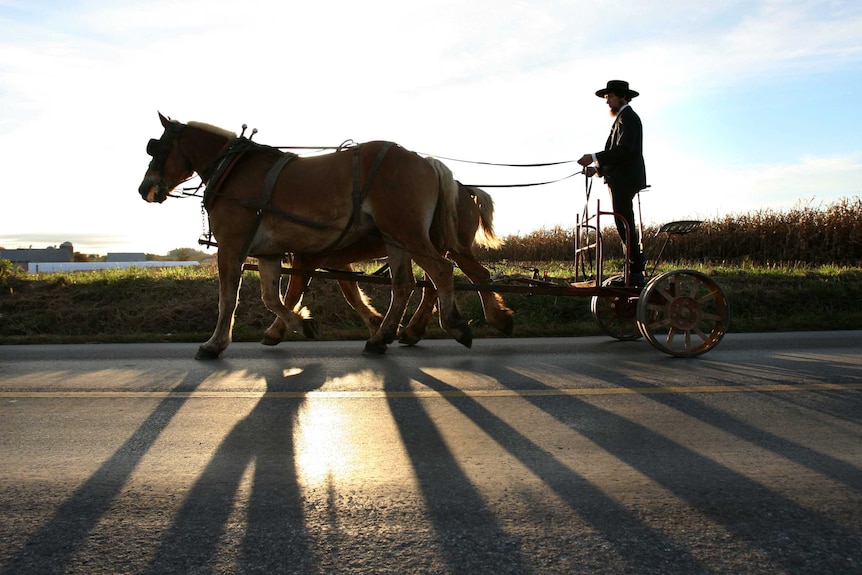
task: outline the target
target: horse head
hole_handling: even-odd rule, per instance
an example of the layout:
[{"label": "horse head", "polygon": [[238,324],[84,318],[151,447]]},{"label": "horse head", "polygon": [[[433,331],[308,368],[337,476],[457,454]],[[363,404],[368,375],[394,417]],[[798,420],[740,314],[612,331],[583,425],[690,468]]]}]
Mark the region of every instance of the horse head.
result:
[{"label": "horse head", "polygon": [[178,141],[187,125],[166,117],[159,113],[159,117],[164,129],[161,139],[151,139],[148,143],[146,151],[152,158],[139,189],[140,196],[148,202],[162,203],[176,186],[193,177],[194,171],[189,160],[183,153]]}]

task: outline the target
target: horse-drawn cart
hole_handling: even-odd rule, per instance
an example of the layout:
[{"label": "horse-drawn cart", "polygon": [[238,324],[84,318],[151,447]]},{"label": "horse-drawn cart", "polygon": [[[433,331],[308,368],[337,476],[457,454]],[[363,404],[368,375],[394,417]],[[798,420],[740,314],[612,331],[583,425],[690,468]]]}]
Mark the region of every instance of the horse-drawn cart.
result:
[{"label": "horse-drawn cart", "polygon": [[[512,314],[499,297],[503,293],[592,297],[592,313],[603,331],[620,340],[644,337],[657,349],[675,356],[690,357],[709,351],[720,341],[728,326],[729,305],[720,287],[701,272],[679,269],[652,277],[643,288],[631,285],[627,263],[622,278],[603,278],[603,243],[599,216],[615,214],[602,211],[577,223],[576,259],[595,253],[596,273],[570,279],[524,278],[495,279],[475,258],[471,250],[481,231],[493,237],[493,202],[483,190],[457,183],[448,167],[435,158],[421,156],[389,141],[341,146],[331,154],[304,158],[280,148],[262,145],[227,130],[197,122],[184,124],[159,115],[164,134],[148,143],[147,152],[152,158],[137,192],[148,202],[163,203],[176,187],[198,173],[205,188],[202,202],[209,226],[208,242],[218,243],[219,317],[212,337],[198,348],[198,359],[215,358],[229,346],[240,283],[248,254],[258,257],[262,300],[279,318],[264,335],[264,343],[277,343],[286,328],[315,336],[314,322],[293,308],[299,303],[306,281],[289,281],[287,296],[278,292],[280,274],[337,279],[349,303],[361,313],[371,333],[364,352],[381,355],[394,339],[410,344],[420,340],[436,304],[442,329],[468,348],[473,340],[468,322],[459,314],[453,296],[455,289],[478,291],[489,323],[508,335],[512,330]],[[392,296],[388,312],[384,316],[365,304],[356,282],[390,283]],[[321,269],[337,258],[340,270],[352,270],[350,263],[388,256],[389,278]],[[411,263],[419,265],[431,281],[421,283],[424,299],[406,327],[398,327],[416,283]],[[677,222],[662,229],[668,236],[692,230],[692,222]],[[454,283],[453,260],[473,283]],[[293,268],[282,269],[282,258],[287,252],[293,255]]]},{"label": "horse-drawn cart", "polygon": [[[599,223],[600,216],[614,214],[599,210],[595,217],[596,226],[580,222],[575,238],[582,239],[592,231],[592,240],[585,246],[575,245],[575,255],[591,250],[597,254],[594,279],[578,278],[578,268],[573,279],[542,278],[535,272],[532,277],[506,277],[484,284],[455,282],[455,290],[563,297],[591,297],[591,314],[599,327],[606,335],[624,341],[644,338],[658,350],[677,357],[692,357],[705,353],[717,345],[728,329],[730,312],[728,300],[718,284],[702,272],[688,269],[673,270],[655,275],[643,287],[615,285],[618,276],[603,278],[602,235]],[[315,278],[366,283],[389,284],[391,279],[379,273],[370,274],[327,269],[312,270],[283,267],[281,272],[286,275],[300,275],[308,280]],[[664,235],[664,243],[656,258],[657,262],[672,237],[697,231],[702,222],[686,220],[667,223],[659,228],[658,235]],[[428,280],[418,280],[415,285],[421,288],[432,287]],[[257,270],[257,264],[246,263],[244,270]]]}]

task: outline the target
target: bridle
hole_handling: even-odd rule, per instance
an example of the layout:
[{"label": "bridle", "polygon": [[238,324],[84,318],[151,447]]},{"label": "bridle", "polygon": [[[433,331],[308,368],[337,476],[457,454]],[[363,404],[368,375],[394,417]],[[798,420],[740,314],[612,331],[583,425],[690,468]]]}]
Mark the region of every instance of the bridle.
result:
[{"label": "bridle", "polygon": [[[152,158],[147,171],[158,175],[158,181],[153,185],[156,189],[154,200],[160,203],[166,199],[171,190],[162,181],[162,171],[173,146],[175,142],[187,125],[174,121],[164,132],[160,139],[150,139],[145,150]],[[138,190],[145,199],[151,188]]]}]

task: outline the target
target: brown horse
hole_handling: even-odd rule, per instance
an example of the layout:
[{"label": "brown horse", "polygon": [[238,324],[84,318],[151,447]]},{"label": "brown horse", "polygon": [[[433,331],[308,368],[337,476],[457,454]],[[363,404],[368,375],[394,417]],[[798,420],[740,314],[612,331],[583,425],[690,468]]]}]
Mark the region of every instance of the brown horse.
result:
[{"label": "brown horse", "polygon": [[415,260],[437,287],[441,327],[468,348],[473,341],[469,326],[457,310],[454,299],[453,266],[442,254],[446,246],[456,245],[458,187],[449,171],[440,171],[420,156],[390,142],[371,142],[325,155],[301,158],[251,141],[220,128],[196,122],[184,124],[159,115],[164,131],[159,140],[151,140],[146,148],[152,158],[138,191],[146,201],[162,203],[174,188],[197,173],[207,186],[204,202],[210,221],[210,228],[218,244],[219,317],[211,338],[199,347],[197,358],[215,358],[230,344],[243,263],[248,255],[258,257],[263,302],[285,323],[301,330],[302,316],[284,306],[279,293],[280,269],[283,253],[322,254],[344,249],[372,234],[379,234],[385,244],[391,272],[391,304],[379,328],[366,342],[365,353],[382,354],[395,337],[415,282],[410,262]]},{"label": "brown horse", "polygon": [[[459,184],[457,245],[449,246],[447,256],[454,260],[472,283],[490,283],[490,274],[476,259],[472,251],[473,242],[495,248],[500,242],[494,233],[493,224],[494,207],[492,198],[482,189]],[[308,270],[324,267],[351,272],[353,262],[386,257],[386,247],[379,237],[371,236],[347,248],[327,255],[319,254],[294,254],[291,259],[293,268]],[[399,332],[399,342],[413,346],[424,336],[426,328],[432,317],[436,294],[433,287],[423,288],[423,296],[420,304],[407,326]],[[380,327],[383,317],[369,302],[355,281],[339,280],[339,285],[348,304],[357,311],[372,334]],[[501,295],[491,292],[482,291],[478,293],[482,301],[485,320],[506,335],[511,335],[513,328],[512,311],[504,305]],[[305,287],[302,277],[290,274],[284,300],[285,306],[295,309],[299,307]],[[277,345],[284,337],[289,327],[277,316],[273,323],[265,332],[262,343],[266,345]],[[426,158],[430,163],[439,162],[433,158]]]}]

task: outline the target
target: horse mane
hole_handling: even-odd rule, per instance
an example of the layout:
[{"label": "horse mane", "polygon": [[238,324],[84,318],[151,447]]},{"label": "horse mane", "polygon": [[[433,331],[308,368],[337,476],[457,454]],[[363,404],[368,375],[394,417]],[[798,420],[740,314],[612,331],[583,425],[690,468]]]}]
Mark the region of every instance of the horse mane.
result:
[{"label": "horse mane", "polygon": [[197,128],[210,133],[230,139],[234,139],[238,136],[236,133],[210,124],[194,121],[190,121],[187,125],[191,127]]}]

